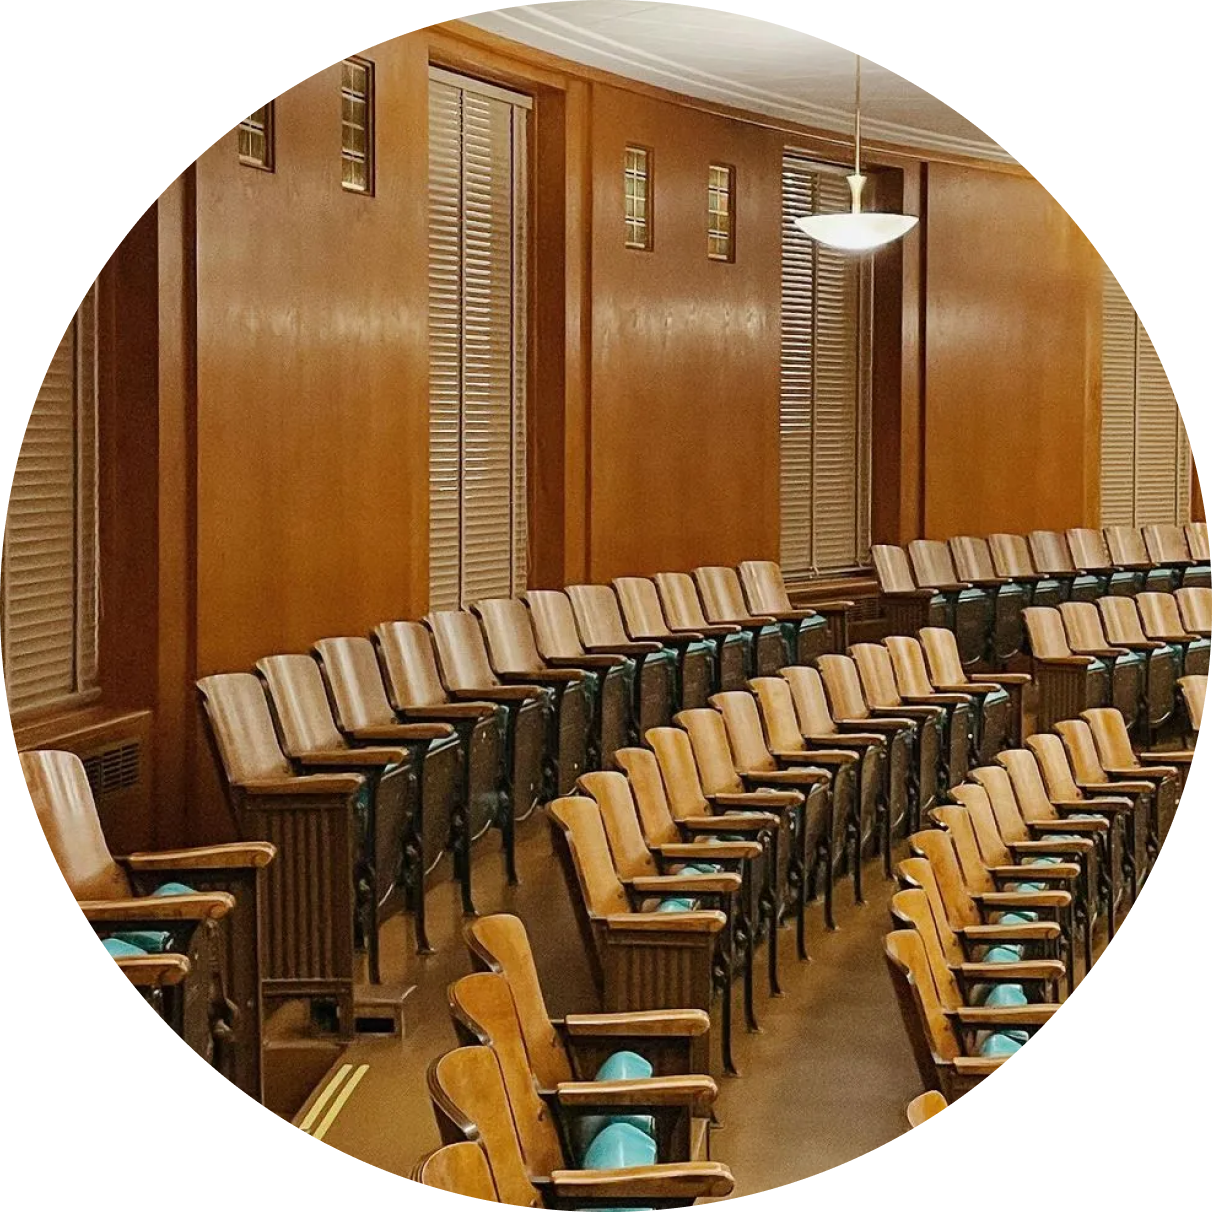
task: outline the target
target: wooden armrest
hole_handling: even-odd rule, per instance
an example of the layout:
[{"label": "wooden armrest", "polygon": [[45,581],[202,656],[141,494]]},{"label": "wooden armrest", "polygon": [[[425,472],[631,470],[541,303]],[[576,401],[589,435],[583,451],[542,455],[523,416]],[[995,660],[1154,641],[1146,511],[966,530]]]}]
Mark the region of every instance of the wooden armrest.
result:
[{"label": "wooden armrest", "polygon": [[696,1038],[706,1034],[710,1028],[710,1017],[705,1011],[694,1009],[665,1009],[642,1011],[567,1015],[562,1022],[566,1031],[571,1038],[628,1036],[643,1037]]},{"label": "wooden armrest", "polygon": [[934,597],[935,589],[922,587],[909,590],[887,590],[880,588],[881,596],[893,599],[903,600],[916,599],[928,599]]},{"label": "wooden armrest", "polygon": [[1042,1026],[1050,1019],[1059,1007],[1053,1004],[1033,1004],[1027,1005],[996,1007],[963,1007],[943,1012],[956,1018],[964,1025],[991,1028],[1025,1026]]},{"label": "wooden armrest", "polygon": [[609,932],[696,933],[714,934],[722,930],[727,920],[725,914],[718,910],[693,910],[680,913],[645,913],[641,912],[610,914],[601,919]]},{"label": "wooden armrest", "polygon": [[676,629],[670,632],[632,637],[638,640],[651,641],[678,646],[685,646],[705,639],[705,634],[701,631],[690,629]]},{"label": "wooden armrest", "polygon": [[713,806],[741,809],[752,808],[759,812],[771,809],[797,807],[805,801],[802,792],[787,790],[782,791],[771,789],[748,792],[732,793],[722,793],[706,797]]},{"label": "wooden armrest", "polygon": [[967,962],[951,966],[964,978],[975,981],[1011,982],[1021,980],[1053,981],[1064,977],[1066,970],[1064,962],[1057,960],[1036,960],[1004,963]]},{"label": "wooden armrest", "polygon": [[277,852],[275,846],[268,842],[239,842],[158,852],[137,852],[118,860],[131,871],[148,871],[190,869],[199,870],[251,868],[263,868],[272,862]]},{"label": "wooden armrest", "polygon": [[838,767],[858,762],[861,754],[853,751],[817,749],[810,750],[773,751],[773,755],[777,760],[796,764],[819,765]]},{"label": "wooden armrest", "polygon": [[575,671],[606,669],[621,667],[626,664],[626,658],[618,654],[599,653],[587,652],[575,657],[547,657],[547,662],[555,669],[567,669]]},{"label": "wooden armrest", "polygon": [[541,696],[541,688],[533,684],[517,684],[503,685],[449,691],[457,700],[485,700],[489,702],[517,702]]},{"label": "wooden armrest", "polygon": [[694,894],[728,894],[738,891],[741,885],[741,876],[734,872],[715,873],[690,873],[671,875],[636,877],[621,881],[640,895],[660,895],[681,893]]},{"label": "wooden armrest", "polygon": [[734,624],[746,629],[750,629],[771,626],[779,621],[775,616],[767,614],[761,615],[743,616],[729,620],[729,624]]},{"label": "wooden armrest", "polygon": [[235,906],[235,898],[224,891],[163,896],[153,896],[80,901],[78,905],[88,921],[95,923],[169,922],[217,920],[227,915]]},{"label": "wooden armrest", "polygon": [[819,745],[827,749],[838,744],[853,745],[861,749],[885,745],[886,737],[877,733],[849,732],[843,733],[808,735],[804,736],[805,743],[810,746]]},{"label": "wooden armrest", "polygon": [[1038,854],[1047,855],[1057,854],[1084,855],[1092,850],[1093,842],[1087,838],[1063,840],[1042,840],[1008,843],[1007,847],[1013,855],[1023,854],[1028,855]]},{"label": "wooden armrest", "polygon": [[803,766],[793,770],[763,771],[743,771],[739,772],[741,778],[746,781],[776,785],[799,786],[813,786],[830,782],[831,777],[828,771],[814,769],[810,766]]},{"label": "wooden armrest", "polygon": [[981,681],[1004,686],[1023,686],[1031,683],[1033,679],[1030,674],[1020,673],[994,673],[982,671],[979,675]]},{"label": "wooden armrest", "polygon": [[454,735],[454,729],[448,723],[401,723],[393,724],[370,725],[349,730],[349,737],[360,742],[416,742],[443,739]]},{"label": "wooden armrest", "polygon": [[1035,834],[1068,833],[1102,833],[1107,831],[1110,825],[1104,817],[1093,819],[1060,820],[1053,822],[1039,821],[1026,823],[1029,831]]},{"label": "wooden armrest", "polygon": [[1051,941],[1059,938],[1061,933],[1059,924],[1052,922],[1032,922],[1006,925],[998,923],[973,925],[955,928],[955,933],[963,939],[980,944],[1014,941],[1020,942]]},{"label": "wooden armrest", "polygon": [[604,1108],[616,1106],[627,1107],[676,1106],[687,1104],[709,1104],[715,1101],[719,1088],[709,1075],[664,1075],[642,1079],[559,1082],[554,1090],[561,1105],[572,1108],[585,1107]]},{"label": "wooden armrest", "polygon": [[354,773],[336,773],[248,779],[236,784],[239,790],[249,795],[286,797],[307,796],[351,796],[360,790],[365,781],[364,776]]},{"label": "wooden armrest", "polygon": [[683,818],[678,822],[680,826],[693,832],[720,833],[756,833],[779,827],[780,819],[777,815],[761,812],[744,814],[736,813],[726,813],[713,816],[694,816]]},{"label": "wooden armrest", "polygon": [[1039,879],[1072,880],[1080,876],[1081,870],[1078,865],[1070,863],[1060,863],[1056,864],[996,866],[988,869],[995,879],[1005,879],[1030,881]]},{"label": "wooden armrest", "polygon": [[[1162,781],[1170,777],[1177,777],[1179,772],[1175,767],[1166,765],[1156,765],[1150,766],[1140,765],[1126,768],[1106,768],[1106,772],[1117,779],[1145,781]],[[1116,786],[1125,786],[1131,784],[1119,781]]]},{"label": "wooden armrest", "polygon": [[947,1063],[958,1075],[970,1077],[986,1076],[996,1071],[1008,1057],[1003,1056],[991,1058],[977,1057],[958,1057]]},{"label": "wooden armrest", "polygon": [[817,616],[818,612],[809,608],[796,609],[765,612],[777,622],[798,622]]},{"label": "wooden armrest", "polygon": [[[719,623],[696,627],[692,632],[700,638],[718,638],[741,633],[742,629],[739,625],[730,623]],[[684,633],[682,628],[674,628],[675,633]]]},{"label": "wooden armrest", "polygon": [[1129,654],[1129,649],[1121,647],[1096,647],[1092,648],[1080,647],[1073,647],[1072,651],[1077,654],[1102,658],[1110,658]]},{"label": "wooden armrest", "polygon": [[662,645],[654,640],[638,641],[622,642],[606,645],[587,645],[587,651],[594,654],[618,655],[631,657],[645,655],[662,651]]},{"label": "wooden armrest", "polygon": [[[1094,812],[1101,814],[1121,814],[1135,811],[1135,804],[1132,799],[1122,796],[1100,796],[1078,801],[1053,801],[1053,806],[1060,815],[1066,818],[1066,824],[1070,815]],[[1151,785],[1147,790],[1152,791]]]},{"label": "wooden armrest", "polygon": [[675,1199],[688,1204],[699,1198],[724,1198],[733,1191],[734,1180],[728,1167],[718,1162],[701,1161],[670,1163],[610,1170],[555,1170],[550,1177],[556,1196],[563,1202],[576,1206],[576,1201],[586,1199],[612,1199],[633,1203]]},{"label": "wooden armrest", "polygon": [[905,702],[911,704],[931,705],[935,704],[941,706],[970,704],[972,700],[971,693],[963,692],[944,692],[923,696],[903,696]]},{"label": "wooden armrest", "polygon": [[409,757],[408,751],[402,748],[385,746],[368,747],[316,751],[301,755],[296,759],[301,766],[338,767],[383,767],[407,762]]},{"label": "wooden armrest", "polygon": [[914,727],[914,721],[907,718],[890,718],[873,715],[866,718],[836,720],[835,722],[840,731],[855,731],[871,733],[876,732],[890,733],[898,732]]},{"label": "wooden armrest", "polygon": [[821,615],[834,615],[845,614],[857,604],[852,600],[830,600],[822,602],[809,602],[804,604],[807,609]]},{"label": "wooden armrest", "polygon": [[1076,655],[1049,657],[1042,657],[1033,654],[1033,659],[1047,666],[1076,667],[1089,668],[1093,658],[1086,656]]},{"label": "wooden armrest", "polygon": [[1063,908],[1071,903],[1071,894],[1067,891],[1016,892],[1000,891],[970,894],[975,902],[987,908],[998,910],[1020,908]]},{"label": "wooden armrest", "polygon": [[970,582],[945,582],[936,584],[931,587],[935,592],[944,594],[949,593],[957,593],[973,587]]},{"label": "wooden armrest", "polygon": [[583,680],[583,674],[581,670],[548,668],[543,670],[513,673],[498,673],[504,683],[513,684],[526,683],[540,685],[568,685]]},{"label": "wooden armrest", "polygon": [[189,974],[191,967],[188,957],[180,954],[168,954],[116,957],[116,963],[133,985],[141,988],[167,986],[174,986],[182,982]]},{"label": "wooden armrest", "polygon": [[701,843],[670,843],[661,845],[655,848],[662,858],[676,861],[701,859],[709,861],[715,859],[736,861],[757,858],[762,852],[762,846],[756,842],[736,841],[737,842]]},{"label": "wooden armrest", "polygon": [[925,721],[935,719],[944,709],[940,706],[928,706],[903,702],[894,707],[876,707],[871,710],[884,717],[895,716],[904,718],[911,724],[919,720]]},{"label": "wooden armrest", "polygon": [[938,686],[939,690],[948,693],[952,693],[958,696],[970,696],[976,694],[982,694],[986,695],[1004,688],[999,685],[991,682],[979,681],[974,681],[959,687],[953,686]]},{"label": "wooden armrest", "polygon": [[488,702],[460,702],[401,708],[399,712],[405,719],[418,720],[457,721],[487,717],[495,713],[496,705]]},{"label": "wooden armrest", "polygon": [[1151,794],[1155,788],[1153,781],[1139,780],[1124,777],[1101,783],[1078,783],[1081,790],[1093,798],[1083,802],[1088,804],[1098,799],[1115,800],[1131,805],[1137,796]]},{"label": "wooden armrest", "polygon": [[1188,765],[1192,762],[1194,755],[1194,749],[1177,751],[1142,751],[1139,756],[1143,760],[1147,759],[1151,762],[1160,763],[1164,765],[1169,764]]}]

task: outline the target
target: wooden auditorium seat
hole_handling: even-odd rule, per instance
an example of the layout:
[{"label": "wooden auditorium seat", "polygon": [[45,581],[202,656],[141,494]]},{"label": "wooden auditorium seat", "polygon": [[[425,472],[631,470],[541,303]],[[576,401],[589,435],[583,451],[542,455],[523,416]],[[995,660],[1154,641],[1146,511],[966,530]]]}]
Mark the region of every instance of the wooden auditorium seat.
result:
[{"label": "wooden auditorium seat", "polygon": [[[187,955],[177,953],[115,955],[114,960],[119,969],[159,1017],[182,1039],[186,1039],[185,1012],[186,999],[184,985],[193,970]],[[250,1091],[254,1097],[260,1098],[259,1093]]]},{"label": "wooden auditorium seat", "polygon": [[[597,716],[595,680],[587,669],[549,667],[538,649],[529,613],[524,603],[517,598],[490,598],[471,603],[471,611],[479,620],[483,630],[492,669],[505,684],[528,684],[542,687],[550,702],[548,748],[555,761],[555,794],[568,794],[582,771],[600,764],[594,724]],[[626,708],[625,696],[618,701]]]},{"label": "wooden auditorium seat", "polygon": [[1058,720],[1072,716],[1089,706],[1100,706],[1110,702],[1111,674],[1106,660],[1095,656],[1075,654],[1069,645],[1062,616],[1058,607],[1029,607],[1024,612],[1032,661],[1032,676],[1038,690],[1037,728],[1048,729]]},{"label": "wooden auditorium seat", "polygon": [[1135,568],[1121,567],[1113,559],[1104,534],[1100,530],[1092,528],[1071,528],[1066,531],[1066,538],[1074,566],[1081,573],[1093,575],[1102,581],[1105,595],[1116,596],[1132,596],[1142,588],[1144,583],[1144,570]]},{"label": "wooden auditorium seat", "polygon": [[911,1129],[918,1127],[923,1123],[948,1107],[947,1099],[939,1092],[934,1090],[928,1090],[917,1096],[906,1107],[906,1118]]},{"label": "wooden auditorium seat", "polygon": [[181,998],[171,999],[172,1023],[187,1044],[252,1098],[261,1101],[261,970],[267,870],[277,854],[269,842],[253,841],[114,857],[108,847],[82,760],[74,752],[35,749],[18,755],[38,819],[62,876],[85,917],[131,981],[155,1003],[160,989],[185,982]]},{"label": "wooden auditorium seat", "polygon": [[1147,549],[1140,528],[1129,526],[1107,526],[1103,531],[1107,546],[1116,567],[1126,569],[1138,573],[1141,579],[1140,588],[1155,592],[1169,592],[1174,587],[1170,569],[1156,567]]},{"label": "wooden auditorium seat", "polygon": [[1148,638],[1165,642],[1173,646],[1180,654],[1179,676],[1208,673],[1210,636],[1204,631],[1191,631],[1183,622],[1176,597],[1172,593],[1145,591],[1137,595],[1136,602],[1143,630]]},{"label": "wooden auditorium seat", "polygon": [[754,669],[756,662],[756,638],[760,631],[757,624],[746,627],[733,623],[711,623],[706,617],[693,578],[687,573],[661,572],[651,579],[656,588],[664,615],[675,632],[688,632],[705,637],[712,646],[715,655],[716,691],[741,688]]},{"label": "wooden auditorium seat", "polygon": [[1150,559],[1156,569],[1164,569],[1169,573],[1171,590],[1184,586],[1209,586],[1207,565],[1198,565],[1191,554],[1183,527],[1175,524],[1155,524],[1142,527],[1142,536]]},{"label": "wooden auditorium seat", "polygon": [[1148,741],[1152,743],[1158,731],[1169,723],[1174,714],[1177,676],[1181,661],[1181,651],[1175,646],[1159,640],[1151,640],[1145,635],[1134,599],[1124,596],[1106,596],[1097,602],[1105,636],[1111,645],[1139,653],[1145,662],[1145,706],[1142,713]]},{"label": "wooden auditorium seat", "polygon": [[1101,613],[1092,601],[1070,601],[1062,603],[1059,608],[1067,642],[1071,651],[1078,655],[1094,657],[1106,664],[1111,689],[1106,703],[1122,713],[1134,732],[1152,716],[1147,696],[1148,668],[1145,653],[1130,647],[1119,647],[1110,643],[1104,631]]},{"label": "wooden auditorium seat", "polygon": [[[378,625],[372,638],[393,718],[403,722],[449,724],[458,733],[461,744],[461,779],[455,799],[450,842],[455,876],[459,882],[464,913],[474,913],[472,847],[495,826],[506,849],[506,870],[514,870],[511,796],[515,786],[523,788],[523,795],[533,799],[540,785],[541,767],[537,751],[530,774],[505,763],[508,711],[500,703],[468,701],[453,703],[441,683],[430,632],[418,622],[394,621]],[[381,703],[375,716],[382,717]]]},{"label": "wooden auditorium seat", "polygon": [[462,1140],[432,1150],[420,1159],[409,1176],[416,1182],[432,1188],[488,1202],[501,1202],[486,1151],[477,1140]]},{"label": "wooden auditorium seat", "polygon": [[994,663],[1003,667],[1022,652],[1024,635],[1021,612],[1031,601],[1032,585],[1000,574],[995,569],[988,542],[983,537],[961,536],[947,540],[957,579],[990,592],[993,596],[993,616],[990,655]]},{"label": "wooden auditorium seat", "polygon": [[889,544],[874,544],[871,548],[871,558],[875,569],[880,591],[881,612],[887,619],[887,633],[911,635],[926,625],[944,626],[954,630],[954,617],[947,599],[930,588],[919,587],[914,579],[906,551],[900,546]]},{"label": "wooden auditorium seat", "polygon": [[[530,611],[539,652],[552,667],[582,667],[596,671],[604,681],[599,694],[597,737],[601,764],[608,764],[614,751],[636,741],[646,728],[668,724],[673,712],[676,677],[675,655],[654,642],[635,642],[627,640],[615,608],[618,631],[614,644],[595,644],[582,638],[571,598],[567,593],[553,590],[531,590],[521,595]],[[613,694],[623,694],[628,708],[625,713],[611,703],[611,686],[618,685]],[[602,589],[614,602],[614,594],[603,585]],[[619,719],[625,724],[620,737]]]},{"label": "wooden auditorium seat", "polygon": [[[743,561],[737,568],[748,609],[754,614],[774,616],[780,623],[790,638],[793,634],[790,663],[808,665],[818,656],[828,651],[843,652],[849,643],[849,613],[855,604],[847,600],[816,602],[803,608],[796,608],[791,602],[780,567],[775,561]],[[816,617],[823,618],[826,624],[825,632],[816,624]]]},{"label": "wooden auditorium seat", "polygon": [[1206,522],[1190,522],[1185,525],[1184,530],[1188,548],[1192,558],[1199,565],[1208,565],[1212,556],[1210,551],[1207,526]]},{"label": "wooden auditorium seat", "polygon": [[1179,686],[1181,690],[1188,724],[1187,730],[1193,739],[1198,739],[1206,691],[1207,675],[1193,675],[1179,680]]},{"label": "wooden auditorium seat", "polygon": [[955,632],[964,664],[970,666],[991,660],[995,594],[994,587],[974,585],[959,578],[947,543],[937,540],[917,539],[908,544],[908,553],[916,582],[921,587],[933,588],[936,593],[946,595],[950,604],[950,624]]},{"label": "wooden auditorium seat", "polygon": [[1202,637],[1212,634],[1212,588],[1198,586],[1180,588],[1174,594],[1183,626],[1191,633]]},{"label": "wooden auditorium seat", "polygon": [[[797,658],[798,644],[797,628],[809,626],[808,619],[803,619],[789,630],[774,615],[753,613],[747,606],[736,569],[724,566],[705,566],[694,569],[692,577],[705,619],[710,624],[729,624],[741,627],[750,637],[750,661],[749,676],[768,675]],[[823,617],[815,616],[819,620],[815,628],[823,634],[827,626]],[[658,590],[662,583],[658,577]]]},{"label": "wooden auditorium seat", "polygon": [[1046,530],[1033,530],[1027,537],[1034,566],[1043,575],[1057,581],[1062,587],[1062,596],[1065,601],[1093,601],[1106,591],[1106,581],[1099,576],[1076,567],[1066,536],[1061,532]]},{"label": "wooden auditorium seat", "polygon": [[1021,535],[1005,533],[988,535],[987,539],[996,574],[1030,586],[1030,604],[1036,606],[1054,606],[1064,599],[1064,585],[1059,581],[1046,575],[1034,566],[1027,538]]},{"label": "wooden auditorium seat", "polygon": [[286,654],[262,658],[256,668],[268,691],[280,729],[283,751],[304,770],[320,769],[356,773],[365,779],[361,810],[365,813],[366,835],[357,856],[358,872],[359,922],[367,952],[370,982],[380,984],[379,926],[399,906],[398,898],[414,917],[418,953],[429,954],[424,889],[426,862],[418,772],[419,753],[431,740],[453,735],[448,724],[395,725],[385,731],[393,734],[391,743],[353,743],[343,736],[334,721],[320,668],[311,655]]}]

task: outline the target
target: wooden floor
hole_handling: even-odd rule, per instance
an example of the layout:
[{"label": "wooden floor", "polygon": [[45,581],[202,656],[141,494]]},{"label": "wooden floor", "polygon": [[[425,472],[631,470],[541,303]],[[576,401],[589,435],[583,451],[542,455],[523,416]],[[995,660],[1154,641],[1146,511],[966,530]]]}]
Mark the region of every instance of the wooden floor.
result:
[{"label": "wooden floor", "polygon": [[[889,928],[888,899],[894,889],[872,862],[866,874],[867,905],[855,907],[849,883],[838,884],[838,930],[825,931],[818,906],[810,909],[809,963],[795,959],[793,930],[781,935],[783,997],[771,1000],[759,983],[759,1033],[751,1034],[738,1024],[735,1051],[740,1077],[720,1079],[719,1128],[712,1136],[712,1155],[732,1166],[739,1196],[806,1177],[859,1156],[905,1131],[904,1107],[921,1087],[883,960],[881,940]],[[438,953],[417,958],[407,918],[389,921],[383,935],[384,980],[416,984],[406,1004],[407,1038],[360,1047],[354,1059],[370,1066],[323,1136],[326,1142],[392,1172],[406,1175],[417,1158],[439,1142],[424,1083],[428,1062],[456,1044],[445,1001],[448,983],[471,969],[461,940],[462,918],[455,888],[447,882],[430,893],[430,937]],[[568,897],[544,821],[537,816],[523,828],[518,850],[520,886],[508,888],[490,838],[476,854],[477,909],[516,912],[528,925],[552,1014],[594,1008],[595,998]]]}]

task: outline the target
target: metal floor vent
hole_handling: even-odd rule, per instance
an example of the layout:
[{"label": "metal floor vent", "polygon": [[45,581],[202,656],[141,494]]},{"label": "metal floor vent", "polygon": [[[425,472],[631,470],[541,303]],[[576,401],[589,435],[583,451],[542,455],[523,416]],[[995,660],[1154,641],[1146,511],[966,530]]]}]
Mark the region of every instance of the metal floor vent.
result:
[{"label": "metal floor vent", "polygon": [[141,775],[142,744],[139,738],[120,742],[107,749],[83,759],[86,774],[95,799],[99,800],[138,785]]}]

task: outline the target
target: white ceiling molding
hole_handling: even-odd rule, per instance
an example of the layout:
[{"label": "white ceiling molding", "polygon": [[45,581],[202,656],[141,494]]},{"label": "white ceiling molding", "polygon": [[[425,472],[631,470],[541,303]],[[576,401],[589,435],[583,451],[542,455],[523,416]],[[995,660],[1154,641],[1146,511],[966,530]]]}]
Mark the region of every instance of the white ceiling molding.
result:
[{"label": "white ceiling molding", "polygon": [[[725,104],[782,120],[844,134],[853,130],[853,53],[838,46],[779,25],[713,9],[633,0],[569,0],[565,2],[517,6],[469,16],[464,19],[479,28],[570,60],[704,100]],[[1012,164],[1013,158],[954,110],[900,77],[864,59],[864,136],[891,144]]]}]

